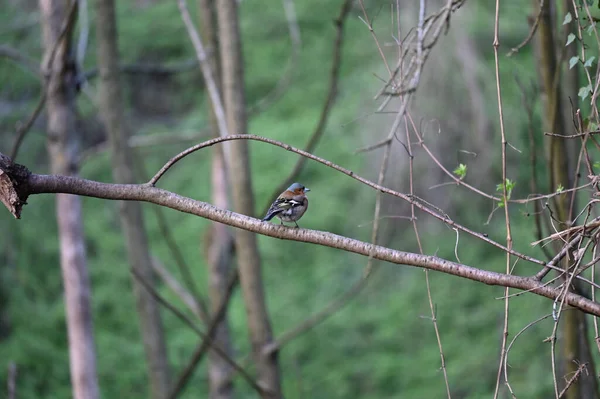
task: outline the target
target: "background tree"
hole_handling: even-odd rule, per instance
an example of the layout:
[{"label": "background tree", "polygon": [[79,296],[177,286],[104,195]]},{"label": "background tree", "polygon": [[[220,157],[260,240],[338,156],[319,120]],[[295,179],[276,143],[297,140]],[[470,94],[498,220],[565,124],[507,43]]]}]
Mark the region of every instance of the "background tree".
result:
[{"label": "background tree", "polygon": [[[179,211],[148,214],[146,228],[154,267],[163,283],[143,285],[162,307],[170,360],[177,373],[170,397],[203,397],[220,383],[206,380],[205,354],[221,360],[240,397],[269,396],[249,340],[244,290],[235,293],[233,277],[220,297],[204,308],[211,251],[198,252],[198,237],[217,237],[210,226],[213,221],[256,235],[261,264],[260,280],[274,339],[259,349],[266,359],[276,354],[281,391],[287,397],[555,397],[589,392],[599,354],[595,346],[577,349],[578,366],[569,374],[562,356],[566,337],[561,331],[573,308],[599,316],[596,294],[596,135],[597,34],[589,14],[597,9],[588,2],[572,2],[571,26],[559,6],[550,23],[554,39],[556,80],[562,96],[563,132],[552,132],[540,91],[540,75],[538,2],[425,1],[378,4],[366,1],[281,3],[281,8],[260,0],[238,3],[239,33],[244,42],[244,82],[249,134],[222,138],[233,131],[224,120],[222,97],[207,61],[215,56],[207,39],[194,38],[194,10],[185,17],[186,1],[118,3],[116,11],[122,55],[124,113],[136,132],[128,141],[143,157],[148,172],[155,173],[175,154],[185,151],[146,184],[123,186],[97,183],[112,182],[112,166],[98,120],[94,81],[99,76],[95,54],[76,58],[89,82],[77,102],[85,152],[81,158],[83,180],[45,174],[49,164],[38,138],[47,121],[36,116],[40,100],[37,82],[37,8],[25,2],[9,3],[0,20],[8,28],[0,30],[0,115],[0,134],[23,138],[17,161],[36,173],[32,174],[0,155],[0,196],[15,215],[27,194],[29,203],[19,223],[0,213],[10,232],[10,244],[0,245],[0,278],[7,289],[2,311],[9,327],[0,336],[0,357],[15,366],[3,378],[23,396],[70,397],[60,279],[50,264],[58,262],[54,225],[46,218],[54,197],[33,194],[62,192],[103,198],[83,200],[94,302],[100,383],[105,396],[135,397],[130,388],[146,384],[143,344],[134,318],[136,312],[116,208],[104,199],[144,201]],[[291,172],[311,188],[311,207],[298,229],[285,228],[244,215],[214,207],[212,181],[224,167],[212,167],[216,148],[231,155],[232,141],[247,141],[253,188],[261,209]],[[551,174],[541,150],[552,138],[569,142],[575,155],[568,162],[570,186],[550,188]],[[564,79],[568,66],[580,71],[579,106],[572,105],[573,90]],[[211,139],[209,116],[197,112],[208,103],[215,105],[220,138]],[[220,343],[216,326],[227,313],[232,349]],[[579,337],[599,335],[593,316],[579,326]],[[563,195],[575,213],[565,221],[556,216]],[[82,12],[77,47],[86,42],[85,16]],[[348,29],[340,29],[346,10]]]},{"label": "background tree", "polygon": [[[152,296],[136,278],[140,278],[148,282],[153,282],[152,262],[140,203],[132,202],[120,202],[119,207],[120,221],[125,239],[128,261],[132,271],[132,283],[146,356],[151,398],[160,399],[167,397],[170,386],[168,360],[163,328],[158,305]],[[135,182],[133,161],[135,157],[128,144],[130,134],[123,111],[123,102],[119,66],[119,58],[114,0],[100,0],[95,2],[98,49],[99,91],[99,105],[106,128],[111,149],[113,178],[116,183],[130,184]]]},{"label": "background tree", "polygon": [[[239,230],[235,232],[235,244],[241,288],[245,304],[253,358],[257,368],[259,381],[272,395],[266,397],[280,397],[281,386],[276,352],[268,354],[265,350],[267,346],[272,343],[273,336],[265,299],[262,280],[261,261],[256,236],[250,232]],[[221,57],[223,101],[229,132],[236,133],[247,133],[247,125],[244,72],[242,53],[242,45],[238,20],[237,2],[233,0],[217,0],[216,4],[218,25],[219,51]],[[254,215],[255,211],[248,143],[242,140],[232,143],[229,161],[229,170],[233,208],[237,212],[247,215]]]},{"label": "background tree", "polygon": [[[232,232],[225,225],[214,222],[205,237],[205,244],[202,249],[208,257],[209,291],[212,318],[218,312],[220,303],[227,290],[229,276],[233,268],[232,248],[234,244]],[[208,62],[211,68],[216,83],[222,98],[222,88],[220,76],[220,58],[216,19],[215,0],[199,0],[198,5],[201,15],[200,25],[203,38],[211,50]],[[221,357],[213,351],[210,355],[209,377],[210,385],[210,399],[225,399],[233,397],[233,378],[231,366]],[[211,172],[212,202],[221,208],[228,209],[230,204],[228,191],[229,179],[225,164],[224,153],[221,148],[213,152]],[[215,333],[215,342],[229,354],[233,356],[233,351],[228,320],[225,316]],[[213,137],[219,137],[219,128],[212,104],[209,108],[210,128]]]},{"label": "background tree", "polygon": [[[47,126],[47,144],[51,173],[76,177],[79,168],[78,164],[80,132],[78,128],[75,102],[77,81],[78,76],[74,60],[74,51],[71,45],[77,11],[77,1],[66,2],[61,0],[39,0],[43,33],[42,38],[45,50],[42,71],[45,75],[46,109],[48,119]],[[99,398],[99,392],[96,367],[96,356],[92,322],[91,299],[91,290],[86,261],[86,247],[83,234],[83,219],[80,197],[62,194],[56,196],[56,216],[58,224],[58,238],[60,245],[60,261],[64,288],[66,308],[72,394],[75,399],[91,398]]]}]

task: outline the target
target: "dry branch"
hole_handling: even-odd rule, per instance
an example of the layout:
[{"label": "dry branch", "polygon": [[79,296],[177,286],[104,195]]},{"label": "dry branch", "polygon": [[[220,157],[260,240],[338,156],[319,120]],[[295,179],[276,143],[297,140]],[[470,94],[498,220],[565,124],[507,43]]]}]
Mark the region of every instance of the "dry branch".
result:
[{"label": "dry branch", "polygon": [[[0,153],[0,170],[7,174],[11,182],[11,188],[19,196],[19,202],[15,207],[18,212],[30,195],[46,193],[65,193],[112,200],[127,200],[148,202],[222,223],[241,229],[276,238],[316,244],[367,256],[372,254],[373,258],[395,264],[411,266],[434,270],[486,284],[526,290],[541,296],[554,300],[564,295],[565,303],[591,314],[600,316],[600,304],[571,292],[565,293],[560,289],[548,286],[532,278],[493,272],[453,262],[433,256],[422,255],[395,250],[327,232],[314,230],[290,228],[266,223],[254,218],[217,208],[207,203],[195,200],[146,184],[115,184],[103,183],[75,177],[55,175],[41,175],[29,173],[25,167],[13,165],[7,157]],[[16,174],[10,171],[15,169],[21,172]]]},{"label": "dry branch", "polygon": [[196,145],[185,150],[170,159],[155,175],[147,184],[154,186],[163,175],[176,163],[186,156],[203,148],[217,144],[224,141],[237,140],[251,140],[260,141],[286,149],[288,151],[296,153],[313,160],[338,171],[374,189],[390,195],[398,197],[446,224],[452,228],[456,228],[485,242],[526,261],[543,266],[546,263],[508,248],[492,240],[485,235],[472,230],[455,222],[448,216],[438,209],[432,209],[424,201],[413,195],[407,195],[377,184],[362,177],[356,174],[352,171],[337,165],[323,158],[314,155],[281,142],[255,135],[245,134],[247,135],[234,135],[212,139]]}]

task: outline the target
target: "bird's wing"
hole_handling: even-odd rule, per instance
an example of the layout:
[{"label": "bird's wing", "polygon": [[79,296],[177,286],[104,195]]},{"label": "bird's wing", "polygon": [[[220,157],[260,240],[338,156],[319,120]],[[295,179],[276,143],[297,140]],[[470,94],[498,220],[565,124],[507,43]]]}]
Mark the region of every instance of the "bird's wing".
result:
[{"label": "bird's wing", "polygon": [[268,211],[267,214],[263,220],[269,220],[276,215],[282,212],[300,205],[302,204],[302,202],[291,198],[280,197],[273,202]]},{"label": "bird's wing", "polygon": [[276,209],[280,209],[284,210],[295,207],[296,206],[301,205],[302,202],[296,200],[292,198],[288,198],[280,197],[272,204],[271,208],[275,210]]}]

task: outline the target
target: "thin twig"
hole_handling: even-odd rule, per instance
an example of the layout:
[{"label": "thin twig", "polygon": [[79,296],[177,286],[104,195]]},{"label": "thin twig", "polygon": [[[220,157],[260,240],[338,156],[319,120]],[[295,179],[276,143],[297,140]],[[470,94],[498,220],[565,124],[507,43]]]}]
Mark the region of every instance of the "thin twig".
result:
[{"label": "thin twig", "polygon": [[349,303],[349,301],[362,291],[369,280],[362,277],[340,296],[328,304],[322,309],[309,317],[296,326],[289,329],[276,338],[273,343],[265,347],[264,351],[266,355],[270,355],[278,351],[284,346],[299,336],[307,332],[333,315]]},{"label": "thin twig", "polygon": [[[317,125],[304,149],[307,152],[313,152],[322,137],[338,92],[339,76],[341,66],[344,31],[344,25],[352,4],[352,0],[344,0],[338,16],[334,21],[336,28],[336,35],[334,40],[332,65],[331,66],[328,92]],[[268,198],[267,204],[261,214],[266,214],[267,210],[274,199],[297,179],[306,161],[306,157],[300,157],[288,177],[284,179]]]},{"label": "thin twig", "polygon": [[153,256],[151,265],[153,269],[168,288],[180,299],[182,303],[186,305],[191,312],[201,320],[203,320],[206,324],[206,319],[207,315],[203,313],[203,311],[191,293],[187,291],[159,260],[154,257]]},{"label": "thin twig", "polygon": [[[564,269],[568,276],[565,280],[562,291],[560,296],[555,299],[554,303],[555,307],[558,302],[559,304],[558,309],[553,308],[553,313],[554,323],[552,333],[550,338],[551,342],[551,351],[552,369],[554,389],[557,399],[566,391],[559,393],[558,388],[555,351],[556,349],[556,342],[557,332],[561,315],[564,308],[566,296],[569,294],[572,282],[575,276],[575,272],[583,259],[583,255],[580,258],[576,260],[575,265],[572,267],[573,273],[569,273],[569,265],[565,263]],[[586,245],[586,249],[592,244],[590,240]]]},{"label": "thin twig", "polygon": [[46,81],[50,73],[50,69],[59,46],[69,31],[73,28],[77,13],[78,5],[78,1],[73,1],[70,6],[69,10],[61,26],[61,29],[57,38],[49,52],[45,54],[41,69],[44,78],[42,81],[42,92],[39,100],[33,112],[25,124],[18,126],[15,139],[11,152],[11,160],[15,160],[22,142],[23,142],[25,135],[29,132],[35,121],[43,109],[47,96],[47,83]]},{"label": "thin twig", "polygon": [[541,317],[529,323],[524,327],[513,337],[511,341],[507,347],[506,353],[504,361],[504,378],[506,382],[507,387],[509,390],[513,398],[517,398],[509,382],[508,373],[508,356],[513,345],[521,334],[522,334],[531,327],[536,324],[551,316],[551,313]]},{"label": "thin twig", "polygon": [[249,134],[225,136],[223,137],[215,138],[196,145],[185,150],[176,155],[167,162],[154,176],[147,184],[149,186],[155,186],[159,179],[176,163],[188,155],[199,150],[225,141],[238,140],[253,140],[263,142],[286,149],[288,151],[296,153],[313,160],[340,172],[374,189],[382,192],[402,199],[409,203],[413,204],[422,211],[449,225],[480,239],[481,240],[502,250],[529,262],[544,266],[545,262],[510,249],[482,234],[474,231],[453,221],[450,217],[435,210],[426,205],[426,202],[415,196],[407,195],[380,185],[361,177],[350,170],[344,168],[325,159],[311,154],[281,142],[271,139]]},{"label": "thin twig", "polygon": [[531,41],[536,31],[539,24],[544,2],[546,0],[540,0],[539,11],[529,32],[528,36],[517,46],[511,49],[507,56],[509,57],[520,51],[524,47]]},{"label": "thin twig", "polygon": [[131,271],[136,279],[139,281],[158,303],[165,307],[170,311],[185,324],[189,327],[199,336],[220,356],[245,379],[252,388],[257,391],[260,395],[269,394],[239,365],[234,360],[230,358],[228,354],[217,345],[213,341],[211,337],[201,329],[180,310],[165,299],[151,284],[147,282],[141,274],[132,268]]},{"label": "thin twig", "polygon": [[62,41],[67,35],[74,27],[75,20],[77,15],[78,5],[78,1],[72,1],[69,9],[64,21],[61,26],[61,29],[57,38],[55,42],[50,51],[45,54],[42,63],[41,71],[43,76],[46,78],[48,77],[51,71],[50,70],[59,46]]},{"label": "thin twig", "polygon": [[546,136],[553,137],[557,137],[566,139],[570,139],[581,138],[586,136],[600,134],[600,130],[595,130],[591,131],[588,131],[571,135],[567,135],[559,134],[548,132],[544,132],[545,137]]},{"label": "thin twig", "polygon": [[383,62],[390,76],[390,77],[394,76],[388,64],[376,34],[374,31],[373,26],[366,11],[363,0],[359,0],[359,2],[364,18],[359,18],[364,22],[372,36],[376,45]]},{"label": "thin twig", "polygon": [[[161,235],[165,242],[189,292],[190,295],[194,302],[200,318],[205,324],[208,324],[209,318],[208,307],[196,284],[190,268],[177,242],[174,238],[170,227],[167,221],[162,208],[154,206],[153,209]],[[134,159],[135,165],[138,171],[138,175],[143,179],[147,179],[148,174],[145,165],[144,160],[139,157],[138,154],[134,153]]]},{"label": "thin twig", "polygon": [[561,391],[558,396],[559,399],[564,397],[566,394],[571,385],[575,382],[586,368],[586,364],[580,364],[578,368],[573,375],[567,382],[564,387]]},{"label": "thin twig", "polygon": [[22,142],[24,138],[27,133],[31,128],[44,108],[45,102],[47,97],[47,93],[45,87],[43,87],[42,92],[34,110],[27,120],[24,124],[19,123],[16,130],[16,136],[12,148],[10,155],[11,159],[15,160],[17,156]]},{"label": "thin twig", "polygon": [[230,278],[226,289],[216,307],[217,310],[208,325],[206,335],[202,340],[194,351],[188,363],[179,376],[168,398],[175,399],[183,390],[189,381],[194,371],[210,347],[209,340],[212,340],[221,322],[225,317],[230,299],[239,280],[239,275],[235,269]]},{"label": "thin twig", "polygon": [[[501,140],[502,180],[502,199],[504,204],[507,248],[512,249],[513,240],[511,230],[507,188],[507,166],[506,151],[507,143],[504,124],[500,78],[498,49],[500,44],[499,41],[499,14],[500,0],[496,0],[495,7],[494,38],[493,43],[495,66],[496,87],[498,106],[498,113],[500,125]],[[494,393],[494,399],[498,398],[499,391],[503,367],[505,361],[509,319],[509,287],[505,288],[504,312],[503,329],[499,363],[497,376]],[[506,274],[511,275],[511,255],[508,251],[506,254]]]},{"label": "thin twig", "polygon": [[572,250],[574,246],[578,245],[581,241],[582,237],[583,236],[579,235],[574,238],[574,239],[564,246],[562,250],[541,270],[533,276],[536,280],[541,281],[552,269],[556,270],[556,267],[553,267],[559,262]]},{"label": "thin twig", "polygon": [[[199,34],[192,21],[187,7],[186,0],[177,0],[183,22],[194,47],[196,55],[198,61],[208,90],[213,112],[217,122],[220,137],[227,137],[229,133],[222,100],[218,87],[214,78],[213,72],[201,39]],[[225,166],[229,169],[231,156],[229,145],[224,145]]]},{"label": "thin twig", "polygon": [[248,109],[248,115],[254,115],[258,113],[263,112],[270,106],[283,96],[291,84],[293,75],[301,48],[301,41],[300,30],[293,0],[282,0],[284,10],[289,30],[291,45],[290,55],[283,73],[274,88],[267,93],[264,97],[260,99]]},{"label": "thin twig", "polygon": [[[439,352],[440,353],[441,367],[443,373],[447,397],[451,399],[451,394],[447,372],[445,359],[437,318],[436,310],[432,298],[430,281],[429,276],[429,271],[425,269],[425,278],[428,302],[431,314],[431,319],[434,329]],[[405,126],[407,146],[409,154],[409,185],[410,195],[414,196],[414,158],[407,119],[405,116]],[[415,214],[415,206],[411,203],[411,216],[412,224],[420,253],[424,254]],[[457,246],[458,244],[458,229],[455,229],[457,233]]]}]

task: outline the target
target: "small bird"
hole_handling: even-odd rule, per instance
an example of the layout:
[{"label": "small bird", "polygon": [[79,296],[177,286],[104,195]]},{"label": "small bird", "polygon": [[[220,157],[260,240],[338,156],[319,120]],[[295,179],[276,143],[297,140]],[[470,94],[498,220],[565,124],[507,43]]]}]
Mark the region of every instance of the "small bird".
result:
[{"label": "small bird", "polygon": [[284,222],[294,222],[297,228],[299,227],[296,221],[300,219],[306,211],[308,207],[308,200],[305,194],[311,190],[298,183],[293,183],[287,190],[280,194],[278,198],[272,203],[266,215],[261,221],[269,221],[276,216],[280,219],[282,226]]}]

